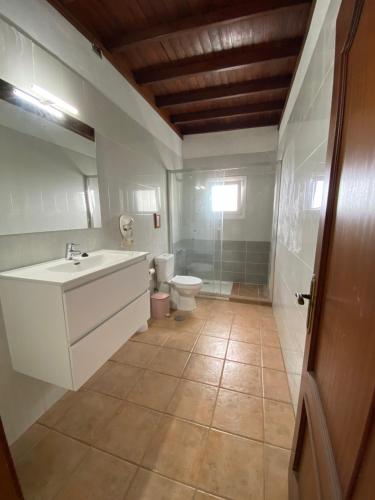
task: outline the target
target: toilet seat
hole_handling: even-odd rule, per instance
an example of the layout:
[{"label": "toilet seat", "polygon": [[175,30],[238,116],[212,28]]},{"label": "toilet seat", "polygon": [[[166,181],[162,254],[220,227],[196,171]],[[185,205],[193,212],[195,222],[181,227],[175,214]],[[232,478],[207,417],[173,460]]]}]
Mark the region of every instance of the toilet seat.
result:
[{"label": "toilet seat", "polygon": [[187,311],[192,311],[196,308],[196,304],[195,297],[199,292],[203,285],[202,279],[192,276],[183,276],[177,275],[168,282],[171,286],[171,298],[172,306],[176,309]]},{"label": "toilet seat", "polygon": [[[198,295],[203,285],[203,281],[199,278],[194,276],[185,276],[177,275],[173,277],[174,269],[174,254],[163,254],[155,258],[155,264],[158,282],[158,288],[162,291],[168,291],[170,294],[171,304],[173,309],[187,311],[193,311],[196,307],[195,295]],[[162,286],[168,286],[167,290],[163,290]]]},{"label": "toilet seat", "polygon": [[170,282],[178,287],[179,286],[186,288],[196,287],[197,285],[201,285],[203,281],[199,278],[191,276],[184,276],[176,275],[175,277],[170,280]]}]

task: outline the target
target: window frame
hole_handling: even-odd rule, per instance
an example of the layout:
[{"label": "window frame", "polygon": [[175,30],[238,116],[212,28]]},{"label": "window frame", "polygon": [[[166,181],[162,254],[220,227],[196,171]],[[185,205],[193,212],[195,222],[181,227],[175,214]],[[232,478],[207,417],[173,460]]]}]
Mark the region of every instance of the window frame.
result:
[{"label": "window frame", "polygon": [[[231,177],[226,177],[209,179],[210,210],[214,214],[218,214],[222,213],[225,219],[244,219],[246,212],[246,200],[247,178],[246,176],[233,176]],[[214,211],[212,205],[212,187],[219,185],[234,185],[232,184],[238,185],[238,211],[228,211],[222,210]]]}]

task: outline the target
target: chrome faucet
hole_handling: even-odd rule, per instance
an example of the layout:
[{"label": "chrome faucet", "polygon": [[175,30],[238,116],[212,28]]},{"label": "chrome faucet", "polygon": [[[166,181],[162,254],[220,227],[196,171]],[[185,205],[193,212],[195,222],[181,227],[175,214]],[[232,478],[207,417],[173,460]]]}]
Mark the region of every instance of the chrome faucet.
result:
[{"label": "chrome faucet", "polygon": [[76,256],[81,255],[81,251],[75,249],[75,246],[78,246],[78,244],[72,243],[66,243],[65,258],[65,259],[69,260],[73,260],[74,256]]}]

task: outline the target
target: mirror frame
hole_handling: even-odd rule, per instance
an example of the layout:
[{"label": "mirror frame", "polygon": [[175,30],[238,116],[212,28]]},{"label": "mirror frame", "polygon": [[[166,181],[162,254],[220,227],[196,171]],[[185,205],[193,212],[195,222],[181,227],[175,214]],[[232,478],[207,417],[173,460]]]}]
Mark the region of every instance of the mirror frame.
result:
[{"label": "mirror frame", "polygon": [[[32,113],[59,126],[63,127],[75,133],[80,135],[89,140],[95,142],[95,129],[81,121],[63,112],[62,111],[63,116],[61,119],[57,118],[28,102],[19,99],[14,93],[15,90],[19,90],[27,94],[29,93],[1,79],[0,80],[0,99],[8,102],[24,110],[24,111]],[[31,94],[28,94],[34,98],[36,97]]]}]

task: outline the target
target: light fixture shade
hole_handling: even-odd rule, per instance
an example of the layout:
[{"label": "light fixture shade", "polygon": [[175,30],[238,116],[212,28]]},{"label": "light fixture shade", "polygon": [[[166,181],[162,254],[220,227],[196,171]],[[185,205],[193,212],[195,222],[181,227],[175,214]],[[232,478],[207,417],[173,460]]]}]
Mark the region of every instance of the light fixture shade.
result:
[{"label": "light fixture shade", "polygon": [[46,100],[46,101],[62,111],[72,115],[77,116],[79,113],[78,109],[51,93],[45,89],[35,84],[33,84],[32,88],[35,93],[39,96]]},{"label": "light fixture shade", "polygon": [[41,103],[39,99],[18,89],[14,89],[13,92],[16,97],[25,101],[40,109],[56,118],[60,119],[64,116],[62,112],[48,104]]}]

